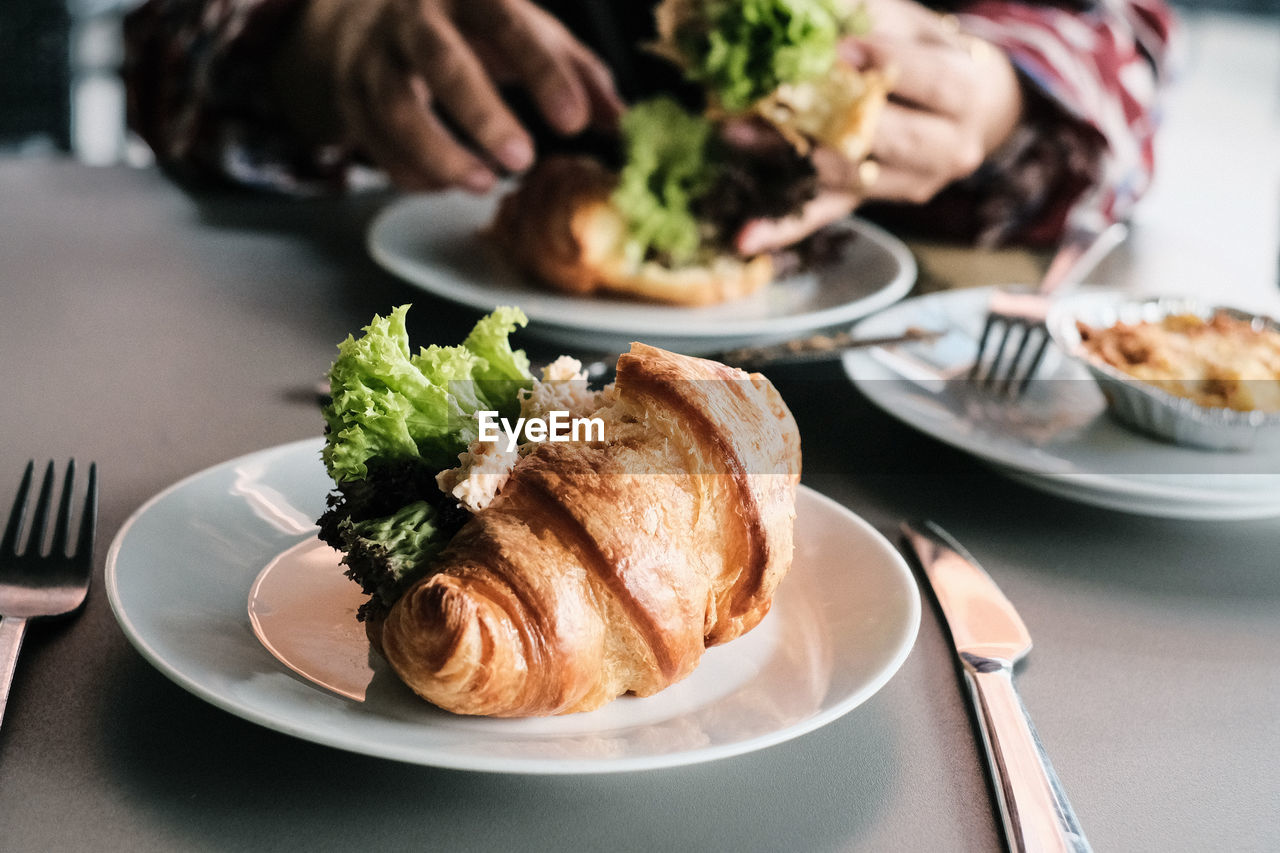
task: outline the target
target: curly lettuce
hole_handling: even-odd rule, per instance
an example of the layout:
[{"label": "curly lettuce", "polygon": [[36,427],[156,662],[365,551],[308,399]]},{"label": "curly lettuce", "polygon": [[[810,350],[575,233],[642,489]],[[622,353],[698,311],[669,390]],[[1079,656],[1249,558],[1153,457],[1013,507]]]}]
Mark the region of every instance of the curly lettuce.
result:
[{"label": "curly lettuce", "polygon": [[679,53],[688,78],[706,87],[720,107],[731,113],[744,112],[783,85],[812,81],[829,73],[836,61],[839,40],[868,29],[863,7],[839,0],[705,0],[684,4],[675,37],[675,49]]},{"label": "curly lettuce", "polygon": [[690,113],[669,97],[660,97],[635,104],[623,117],[621,123],[626,162],[611,201],[626,219],[628,231],[628,252],[637,260],[656,253],[675,266],[694,261],[701,244],[699,223],[691,207],[714,183],[715,170],[707,150],[712,131],[712,124],[704,118]]},{"label": "curly lettuce", "polygon": [[345,519],[339,527],[345,549],[344,562],[348,567],[345,574],[360,584],[364,593],[374,596],[384,605],[390,606],[410,584],[426,573],[433,559],[444,547],[448,540],[436,509],[425,501],[416,501],[401,508],[390,516],[359,521]]},{"label": "curly lettuce", "polygon": [[493,409],[510,415],[519,410],[518,392],[533,382],[525,353],[511,349],[508,336],[528,320],[518,308],[500,307],[479,322],[460,346],[432,346],[411,353],[405,321],[409,305],[402,305],[385,316],[375,316],[360,338],[350,336],[339,345],[339,354],[330,371],[331,402],[322,409],[327,428],[323,459],[335,484],[366,479],[371,465],[420,464],[437,470],[451,465],[476,435],[475,411]]},{"label": "curly lettuce", "polygon": [[320,539],[342,552],[347,575],[372,597],[360,611],[361,619],[384,610],[414,581],[427,573],[436,557],[470,515],[437,487],[436,473],[457,463],[457,457],[477,435],[476,410],[496,410],[511,418],[519,412],[519,392],[533,384],[527,356],[510,346],[509,335],[528,321],[517,308],[499,308],[479,321],[461,345],[411,350],[405,321],[409,305],[374,318],[360,336],[344,339],[330,373],[331,401],[322,409],[327,428],[323,459],[335,486],[326,511],[318,521]]}]

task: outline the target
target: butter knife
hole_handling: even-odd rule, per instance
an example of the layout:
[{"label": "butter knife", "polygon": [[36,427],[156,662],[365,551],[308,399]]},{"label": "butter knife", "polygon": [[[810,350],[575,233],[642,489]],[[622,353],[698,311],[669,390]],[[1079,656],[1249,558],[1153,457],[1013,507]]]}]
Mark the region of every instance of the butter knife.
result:
[{"label": "butter knife", "polygon": [[1031,638],[1016,610],[979,564],[941,528],[929,521],[902,524],[903,536],[917,557],[929,581],[949,629],[976,712],[993,780],[1006,838],[1012,851],[1070,851],[1082,853],[1091,849],[1013,684],[1013,666],[1031,650]]},{"label": "butter knife", "polygon": [[868,348],[888,348],[902,343],[931,341],[941,336],[944,332],[911,327],[900,334],[876,337],[856,337],[850,332],[818,333],[776,344],[728,349],[701,356],[746,370],[775,364],[837,360],[850,350]]},{"label": "butter knife", "polygon": [[[721,362],[727,365],[748,370],[757,370],[774,364],[815,362],[838,360],[846,352],[857,349],[872,348],[884,351],[902,343],[931,341],[943,335],[944,331],[920,329],[912,327],[899,334],[874,337],[856,337],[849,332],[816,333],[805,337],[767,345],[741,347],[706,353],[696,353],[699,357]],[[605,384],[614,380],[617,355],[612,355],[594,360],[582,359],[588,380],[593,384]]]}]

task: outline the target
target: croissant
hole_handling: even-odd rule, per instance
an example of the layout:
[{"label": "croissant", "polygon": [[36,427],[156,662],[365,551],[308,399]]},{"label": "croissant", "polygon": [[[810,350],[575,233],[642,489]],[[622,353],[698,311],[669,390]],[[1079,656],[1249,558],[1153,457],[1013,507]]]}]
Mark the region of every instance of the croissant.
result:
[{"label": "croissant", "polygon": [[774,278],[774,263],[768,254],[745,259],[722,255],[702,265],[671,268],[658,263],[628,260],[625,253],[627,223],[609,201],[618,177],[597,161],[587,157],[553,156],[540,161],[523,179],[519,187],[501,201],[490,232],[514,264],[555,289],[582,295],[602,291],[654,301],[693,306],[712,304],[747,296],[762,287]]},{"label": "croissant", "polygon": [[604,442],[542,443],[518,462],[496,499],[461,527],[428,575],[409,587],[382,620],[368,625],[370,636],[402,680],[428,701],[454,713],[501,716],[553,715],[594,709],[625,693],[648,696],[690,675],[707,647],[732,640],[760,623],[791,563],[795,496],[800,470],[800,438],[790,412],[767,378],[635,343],[618,361],[615,395],[596,414],[606,422]]}]

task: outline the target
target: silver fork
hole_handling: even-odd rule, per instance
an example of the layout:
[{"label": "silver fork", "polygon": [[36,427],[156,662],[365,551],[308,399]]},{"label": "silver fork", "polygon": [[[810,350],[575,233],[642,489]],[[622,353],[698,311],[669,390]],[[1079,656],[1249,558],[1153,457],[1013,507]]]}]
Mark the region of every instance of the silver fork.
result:
[{"label": "silver fork", "polygon": [[[1054,294],[1075,286],[1108,254],[1126,238],[1129,229],[1120,222],[1101,229],[1084,228],[1071,232],[1056,252],[1036,289],[1030,293],[998,289],[992,293],[988,306],[988,312],[969,377],[983,387],[1010,397],[1020,397],[1040,366],[1049,340],[1045,320],[1051,298]],[[998,336],[999,343],[991,349]]]},{"label": "silver fork", "polygon": [[75,464],[73,460],[68,463],[51,540],[47,552],[43,548],[53,498],[55,470],[52,460],[47,465],[24,547],[19,547],[35,465],[31,461],[27,465],[0,544],[0,718],[2,722],[9,691],[28,620],[33,618],[64,615],[76,611],[84,602],[90,582],[97,511],[97,481],[96,464],[90,463],[87,488],[75,541],[70,541]]}]

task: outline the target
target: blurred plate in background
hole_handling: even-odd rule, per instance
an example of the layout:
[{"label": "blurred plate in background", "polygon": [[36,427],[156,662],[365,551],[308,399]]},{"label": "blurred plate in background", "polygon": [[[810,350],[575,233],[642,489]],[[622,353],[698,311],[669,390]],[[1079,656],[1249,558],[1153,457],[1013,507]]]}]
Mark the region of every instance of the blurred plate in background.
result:
[{"label": "blurred plate in background", "polygon": [[372,257],[390,272],[434,295],[486,312],[498,305],[519,305],[530,318],[529,332],[555,343],[581,349],[624,350],[635,340],[685,353],[698,353],[796,337],[820,328],[854,321],[903,298],[914,284],[917,270],[911,253],[901,241],[874,225],[854,219],[843,225],[855,233],[839,262],[814,271],[779,280],[750,297],[718,305],[692,308],[597,296],[585,297],[559,293],[539,286],[504,260],[496,246],[484,236],[502,193],[480,197],[454,192],[407,197],[388,206],[369,228],[368,244]]}]

